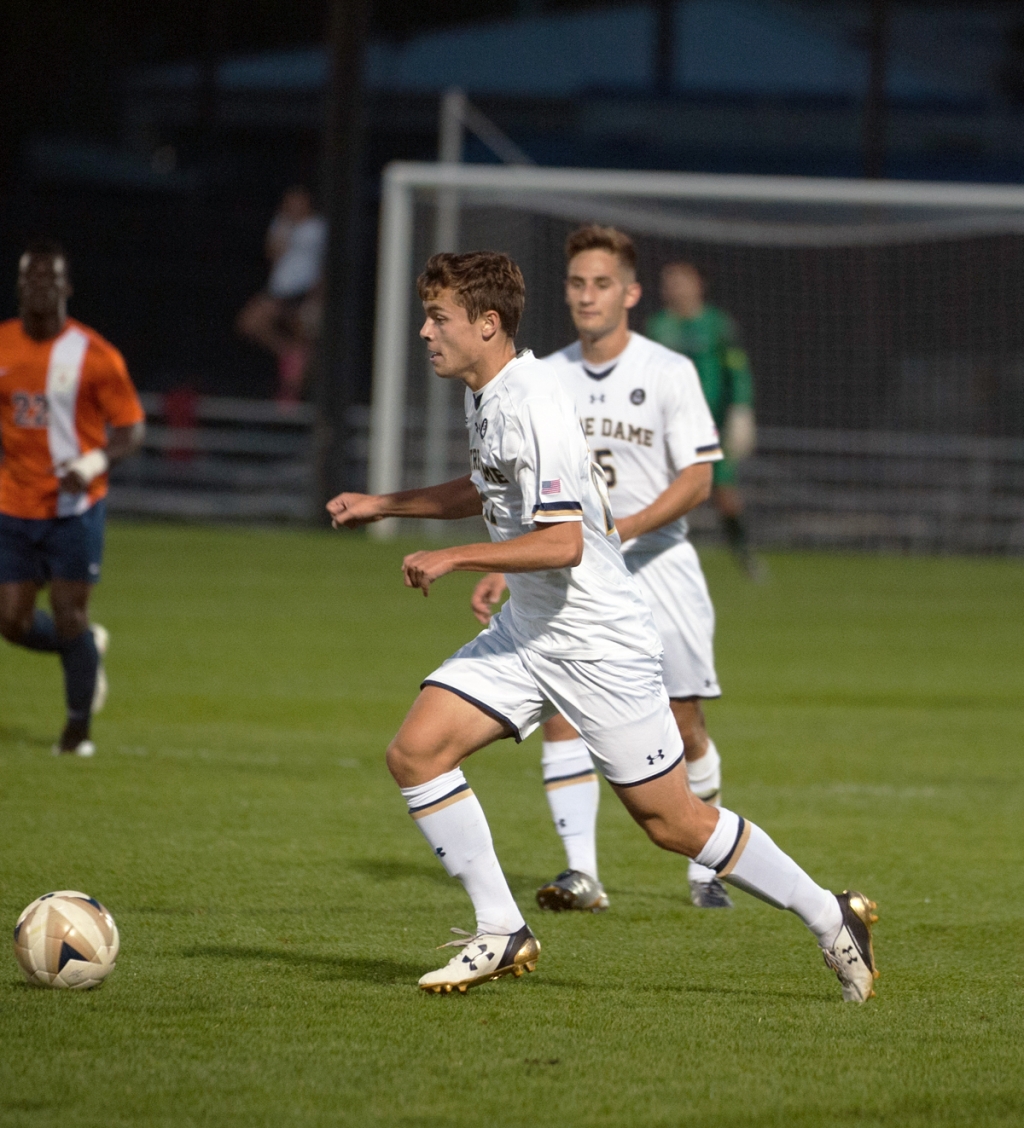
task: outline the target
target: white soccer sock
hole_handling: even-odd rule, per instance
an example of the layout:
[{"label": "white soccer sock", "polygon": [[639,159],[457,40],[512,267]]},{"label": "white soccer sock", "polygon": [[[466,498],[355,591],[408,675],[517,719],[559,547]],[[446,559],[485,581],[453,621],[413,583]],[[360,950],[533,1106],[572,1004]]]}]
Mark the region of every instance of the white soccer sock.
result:
[{"label": "white soccer sock", "polygon": [[757,826],[726,809],[720,807],[718,824],[695,860],[714,869],[721,878],[773,905],[794,912],[816,936],[820,945],[827,946],[833,942],[842,924],[841,910],[835,896],[818,885]]},{"label": "white soccer sock", "polygon": [[[720,806],[721,778],[721,758],[714,743],[709,737],[706,755],[695,761],[686,760],[686,765],[690,788],[697,797],[715,806]],[[688,881],[692,883],[709,884],[716,876],[714,870],[691,860],[688,869]]]},{"label": "white soccer sock", "polygon": [[598,876],[596,853],[596,820],[599,803],[599,784],[591,757],[582,738],[542,743],[542,769],[546,792],[553,820],[566,850],[568,868],[586,873],[596,880]]},{"label": "white soccer sock", "polygon": [[690,788],[698,798],[717,806],[721,787],[721,759],[714,742],[709,737],[706,755],[695,761],[686,760],[686,765]]},{"label": "white soccer sock", "polygon": [[448,873],[461,881],[474,906],[478,930],[489,933],[508,934],[517,932],[525,922],[513,898],[495,853],[490,831],[481,805],[469,787],[461,769],[456,769],[423,784],[401,789],[412,817]]}]

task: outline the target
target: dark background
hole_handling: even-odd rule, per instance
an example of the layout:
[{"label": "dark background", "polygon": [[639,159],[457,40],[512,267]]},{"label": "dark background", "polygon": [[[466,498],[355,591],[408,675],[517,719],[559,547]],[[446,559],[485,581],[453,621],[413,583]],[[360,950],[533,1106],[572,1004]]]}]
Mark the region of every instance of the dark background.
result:
[{"label": "dark background", "polygon": [[[274,363],[232,333],[234,313],[266,280],[262,236],[282,188],[296,180],[322,187],[326,83],[311,81],[261,90],[234,90],[219,77],[225,60],[324,44],[329,16],[327,0],[183,0],[176,2],[6,0],[0,11],[0,266],[0,316],[14,314],[13,281],[17,255],[26,237],[47,233],[62,239],[69,251],[78,292],[71,311],[121,346],[141,389],[162,391],[185,383],[203,392],[264,397],[274,392]],[[910,97],[890,91],[885,64],[901,50],[928,64],[929,42],[898,43],[899,14],[965,10],[965,4],[885,4],[870,0],[815,4],[789,4],[815,20],[834,20],[843,40],[865,65],[840,93],[795,94],[771,88],[726,92],[681,84],[672,77],[671,4],[650,4],[657,28],[648,80],[626,82],[612,69],[596,87],[564,93],[470,91],[470,97],[540,164],[1016,182],[1024,178],[1024,152],[1015,139],[1024,134],[1024,14],[1019,3],[983,3],[988,51],[977,83]],[[435,159],[439,89],[388,89],[377,83],[360,99],[360,150],[354,151],[357,200],[350,244],[349,324],[356,326],[345,352],[357,399],[368,400],[379,173],[391,159]],[[369,40],[399,45],[440,26],[470,27],[584,8],[620,9],[625,6],[526,0],[517,4],[456,0],[440,5],[380,0],[369,11]],[[789,130],[786,145],[764,143],[765,120]],[[481,144],[469,142],[466,160],[492,160]],[[607,124],[615,116],[636,124],[616,131]]]}]

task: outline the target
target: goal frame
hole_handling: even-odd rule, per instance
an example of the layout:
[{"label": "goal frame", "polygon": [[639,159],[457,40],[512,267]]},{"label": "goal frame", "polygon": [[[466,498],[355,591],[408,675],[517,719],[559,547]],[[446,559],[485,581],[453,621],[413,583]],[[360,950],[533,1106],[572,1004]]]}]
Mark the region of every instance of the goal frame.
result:
[{"label": "goal frame", "polygon": [[[455,193],[461,189],[513,194],[520,199],[545,194],[608,199],[701,200],[766,203],[868,206],[1024,212],[1024,186],[694,173],[650,172],[572,168],[393,161],[383,172],[377,271],[376,311],[368,458],[368,490],[377,495],[401,489],[408,357],[415,193],[426,190]],[[368,527],[374,538],[389,539],[397,535],[398,521],[389,518]],[[428,461],[436,461],[435,446],[446,441],[446,435],[427,432]]]}]

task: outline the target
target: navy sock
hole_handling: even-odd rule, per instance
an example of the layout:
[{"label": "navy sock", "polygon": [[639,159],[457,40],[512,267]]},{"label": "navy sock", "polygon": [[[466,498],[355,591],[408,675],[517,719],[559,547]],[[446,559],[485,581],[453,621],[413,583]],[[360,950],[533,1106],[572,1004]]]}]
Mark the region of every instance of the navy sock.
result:
[{"label": "navy sock", "polygon": [[727,542],[733,551],[741,553],[745,552],[747,548],[747,537],[745,523],[737,516],[725,516],[722,521]]},{"label": "navy sock", "polygon": [[65,645],[58,635],[52,617],[44,611],[35,610],[30,628],[19,640],[20,645],[33,650],[47,652],[60,652]]},{"label": "navy sock", "polygon": [[61,650],[61,659],[64,671],[67,712],[70,720],[86,720],[90,717],[99,661],[99,657],[92,630],[87,628],[76,638],[64,643]]}]

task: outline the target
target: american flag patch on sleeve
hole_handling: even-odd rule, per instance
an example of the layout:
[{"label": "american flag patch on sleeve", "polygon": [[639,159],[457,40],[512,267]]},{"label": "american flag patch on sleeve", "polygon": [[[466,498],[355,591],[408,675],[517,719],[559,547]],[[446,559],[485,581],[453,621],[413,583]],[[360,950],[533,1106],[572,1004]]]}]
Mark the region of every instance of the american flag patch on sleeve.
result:
[{"label": "american flag patch on sleeve", "polygon": [[541,495],[557,494],[561,492],[561,483],[560,478],[549,480],[541,480]]}]

